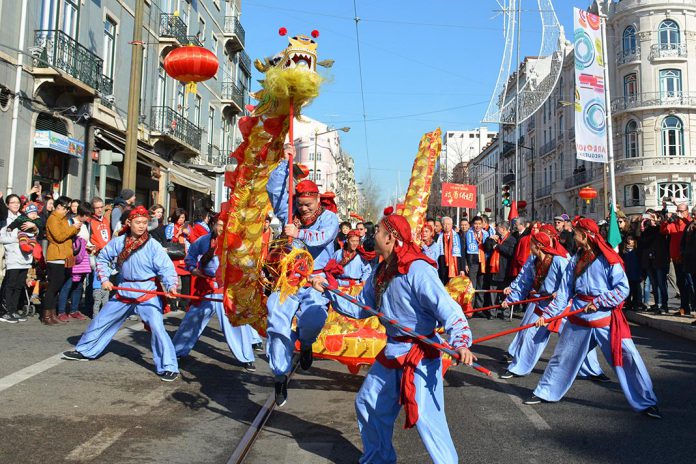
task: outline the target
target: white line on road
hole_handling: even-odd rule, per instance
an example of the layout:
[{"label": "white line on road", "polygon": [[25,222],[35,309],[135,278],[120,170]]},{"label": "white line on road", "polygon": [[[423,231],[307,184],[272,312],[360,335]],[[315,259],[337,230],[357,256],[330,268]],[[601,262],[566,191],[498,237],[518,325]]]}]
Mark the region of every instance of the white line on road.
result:
[{"label": "white line on road", "polygon": [[[0,379],[0,392],[9,389],[15,385],[43,372],[63,362],[61,358],[62,353],[59,353],[48,358],[20,370],[6,376]],[[116,340],[121,339],[138,331],[131,326],[125,327],[112,339]]]},{"label": "white line on road", "polygon": [[525,405],[514,387],[506,382],[493,376],[492,378],[511,399],[512,401],[528,419],[538,430],[551,430],[551,428],[547,422],[534,410],[533,406]]},{"label": "white line on road", "polygon": [[121,437],[127,430],[126,428],[114,428],[106,427],[87,441],[74,449],[64,458],[69,461],[77,461],[81,462],[90,460],[95,458],[98,456]]}]

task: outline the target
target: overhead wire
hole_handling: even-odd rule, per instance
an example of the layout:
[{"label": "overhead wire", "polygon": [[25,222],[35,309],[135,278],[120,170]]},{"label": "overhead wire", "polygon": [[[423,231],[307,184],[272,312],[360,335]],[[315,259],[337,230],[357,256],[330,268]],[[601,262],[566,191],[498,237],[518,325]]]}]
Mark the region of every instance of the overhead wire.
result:
[{"label": "overhead wire", "polygon": [[364,84],[362,65],[362,60],[359,35],[359,23],[360,19],[357,12],[357,0],[353,0],[356,37],[356,42],[358,58],[358,68],[359,74],[362,109],[362,118],[364,131],[365,153],[367,164],[368,172],[371,168],[369,153],[368,133],[367,124],[367,119],[365,99]]}]

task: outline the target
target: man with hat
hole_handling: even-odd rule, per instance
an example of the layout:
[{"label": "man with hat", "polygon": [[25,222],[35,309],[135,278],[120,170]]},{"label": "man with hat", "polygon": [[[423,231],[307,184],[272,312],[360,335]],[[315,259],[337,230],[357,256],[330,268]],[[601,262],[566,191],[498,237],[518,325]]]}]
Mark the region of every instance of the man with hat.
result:
[{"label": "man with hat", "polygon": [[580,252],[571,259],[563,284],[564,297],[572,299],[572,311],[585,308],[583,313],[569,316],[554,353],[533,395],[525,404],[535,404],[558,401],[567,393],[579,371],[587,352],[598,346],[615,369],[621,387],[631,407],[652,418],[661,418],[649,374],[631,338],[630,330],[622,308],[629,293],[629,286],[621,258],[600,234],[599,226],[592,219],[582,218],[575,223],[575,239]]},{"label": "man with hat", "polygon": [[[287,379],[292,366],[292,358],[296,341],[300,340],[300,366],[305,370],[310,369],[312,362],[312,345],[323,327],[327,317],[327,299],[308,288],[302,288],[281,303],[279,291],[274,292],[268,297],[267,342],[266,347],[270,366],[275,378],[276,404],[281,407],[287,401]],[[334,240],[339,230],[339,221],[336,214],[322,207],[318,186],[310,180],[303,180],[296,185],[292,216],[288,219],[288,163],[286,159],[271,173],[266,187],[275,215],[285,225],[284,233],[292,242],[292,246],[304,246],[314,259],[314,274],[321,274],[323,269],[334,253]],[[297,315],[297,329],[292,331],[292,321]]]},{"label": "man with hat", "polygon": [[559,236],[560,243],[571,256],[575,254],[576,248],[572,226],[570,226],[570,217],[564,213],[554,218],[554,226]]},{"label": "man with hat", "polygon": [[[149,211],[141,205],[130,211],[125,227],[126,233],[112,239],[102,250],[97,257],[96,272],[104,290],[113,291],[113,285],[109,280],[113,263],[119,271],[119,286],[148,291],[156,291],[161,286],[171,294],[177,290],[177,275],[171,260],[162,246],[156,241],[150,239],[148,232]],[[175,381],[178,377],[178,366],[174,346],[164,326],[162,308],[162,303],[159,298],[152,294],[122,290],[118,290],[92,321],[78,343],[74,351],[63,352],[63,359],[81,361],[95,359],[102,353],[121,326],[130,315],[136,314],[151,328],[151,344],[155,368],[162,381]]]},{"label": "man with hat", "polygon": [[[406,413],[406,428],[416,426],[433,463],[459,463],[449,431],[445,414],[441,359],[440,352],[391,326],[386,326],[387,342],[369,371],[357,396],[355,404],[363,446],[361,463],[398,462],[392,442],[393,428],[402,404]],[[449,334],[449,342],[465,364],[471,365],[476,358],[468,349],[472,340],[469,326],[460,306],[450,297],[438,277],[434,261],[423,254],[421,250],[412,240],[411,229],[405,217],[391,214],[393,208],[387,208],[384,217],[376,227],[375,251],[383,259],[357,298],[360,304],[378,308],[387,318],[396,320],[437,342],[442,342],[435,330],[440,326]],[[320,276],[311,279],[313,287],[331,300],[332,307],[346,316],[358,319],[370,317],[369,313],[325,290],[326,279]]]}]

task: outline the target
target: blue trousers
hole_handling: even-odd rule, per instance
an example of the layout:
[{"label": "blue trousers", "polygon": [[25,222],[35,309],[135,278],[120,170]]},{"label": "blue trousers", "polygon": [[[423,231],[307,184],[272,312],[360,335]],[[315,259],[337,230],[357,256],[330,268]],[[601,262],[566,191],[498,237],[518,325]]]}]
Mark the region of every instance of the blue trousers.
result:
[{"label": "blue trousers", "polygon": [[[72,278],[68,278],[61,289],[59,295],[58,306],[57,310],[58,314],[63,313],[69,314],[78,312],[82,297],[83,289],[83,284],[87,274],[81,274],[79,282],[73,282]],[[68,299],[71,301],[70,310],[67,309]]]},{"label": "blue trousers", "polygon": [[[551,333],[546,327],[533,327],[517,333],[507,351],[514,359],[507,369],[512,373],[519,376],[525,376],[531,373],[531,372],[538,362],[548,344]],[[599,375],[603,373],[596,354],[595,350],[590,350],[582,364],[578,375],[581,377],[586,377]],[[526,311],[521,325],[526,325],[536,322],[540,317],[534,313],[535,304],[531,303]],[[567,324],[567,320],[563,320],[561,327],[559,331],[559,336]]]},{"label": "blue trousers", "polygon": [[[223,304],[219,302],[204,301],[199,305],[190,307],[173,338],[173,342],[177,356],[184,356],[188,354],[199,339],[203,331],[214,314],[218,317],[220,328],[231,351],[237,360],[241,362],[253,362],[255,358],[252,347],[253,339],[252,329],[248,325],[233,327],[225,314]],[[206,297],[215,298],[215,293]]]},{"label": "blue trousers", "polygon": [[[551,359],[534,392],[535,395],[547,401],[559,401],[569,390],[577,374],[584,359],[584,354],[598,345],[607,360],[612,364],[612,359],[609,327],[596,328],[584,327],[568,323],[565,327]],[[642,411],[657,404],[657,399],[653,391],[651,379],[639,353],[631,339],[624,339],[622,343],[623,353],[623,366],[615,368],[616,374],[622,389],[631,407],[637,411]]]},{"label": "blue trousers", "polygon": [[[357,396],[355,404],[359,427],[364,450],[359,462],[372,464],[397,463],[397,456],[392,443],[393,429],[401,407],[399,400],[402,369],[388,369],[376,361],[370,369]],[[449,430],[444,408],[444,397],[441,364],[440,359],[423,359],[417,368],[414,381],[419,412],[416,428],[433,462],[437,464],[458,464],[458,457]]]},{"label": "blue trousers", "polygon": [[86,357],[92,359],[98,357],[108,345],[127,317],[135,313],[151,328],[151,347],[157,374],[161,374],[166,371],[179,372],[174,346],[171,339],[164,326],[162,310],[159,298],[153,298],[137,304],[123,303],[112,297],[92,321],[76,346],[76,350]]},{"label": "blue trousers", "polygon": [[[279,292],[274,292],[268,297],[267,342],[266,348],[271,370],[276,377],[285,375],[290,372],[295,343],[297,339],[304,346],[313,344],[324,325],[327,317],[328,298],[310,288],[302,288],[296,294],[289,297],[281,304]],[[297,315],[297,331],[292,331],[292,320]]]}]

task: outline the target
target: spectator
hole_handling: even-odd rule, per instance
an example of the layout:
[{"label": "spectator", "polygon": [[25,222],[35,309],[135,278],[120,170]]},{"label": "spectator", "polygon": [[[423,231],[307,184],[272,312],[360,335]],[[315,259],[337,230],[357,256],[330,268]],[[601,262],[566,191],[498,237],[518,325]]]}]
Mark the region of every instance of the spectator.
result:
[{"label": "spectator", "polygon": [[660,223],[661,221],[655,213],[648,213],[645,215],[644,227],[639,240],[639,247],[642,251],[641,256],[641,266],[645,269],[650,281],[653,292],[655,303],[651,309],[658,314],[662,314],[668,310],[667,280],[667,275],[669,267],[669,251],[666,237],[660,231]]},{"label": "spectator", "polygon": [[158,203],[149,208],[150,218],[148,226],[148,232],[150,236],[158,242],[163,245],[166,241],[164,221],[164,207]]},{"label": "spectator", "polygon": [[268,255],[270,249],[270,245],[273,238],[273,232],[271,228],[271,217],[267,216],[264,221],[263,231],[262,236],[262,248],[261,261],[265,263],[265,260]]},{"label": "spectator", "polygon": [[559,235],[559,241],[561,244],[571,256],[575,254],[576,248],[574,233],[572,229],[572,225],[570,222],[570,217],[565,213],[554,218],[554,226]]},{"label": "spectator", "polygon": [[[8,230],[7,226],[0,228],[0,242],[3,246],[4,250],[5,268],[5,274],[3,279],[4,313],[0,317],[0,321],[10,323],[15,323],[27,320],[18,313],[19,304],[21,299],[22,291],[26,286],[26,279],[28,271],[31,267],[32,263],[32,254],[23,253],[20,248],[18,236],[20,229]],[[8,198],[8,212],[14,208],[14,204],[10,205],[10,198],[15,198],[11,194]]]},{"label": "spectator", "polygon": [[691,221],[689,214],[687,205],[683,203],[678,205],[676,214],[670,213],[663,209],[663,214],[665,219],[661,224],[660,229],[661,233],[669,238],[669,256],[674,267],[677,288],[680,295],[680,307],[677,311],[677,315],[691,314],[691,303],[694,292],[693,283],[684,269],[684,263],[681,252],[681,244],[683,235],[686,228]]},{"label": "spectator", "polygon": [[443,230],[443,225],[441,221],[440,220],[436,220],[434,221],[434,225],[435,235],[436,239],[439,239],[439,237]]},{"label": "spectator", "polygon": [[[87,203],[78,205],[74,219],[67,220],[71,225],[76,222],[82,223],[79,233],[73,239],[73,253],[75,264],[70,268],[71,278],[67,279],[60,292],[57,311],[58,313],[57,319],[62,322],[67,322],[72,318],[80,320],[85,320],[86,318],[79,309],[82,298],[86,277],[91,273],[91,268],[88,249],[87,246],[89,242],[90,234],[88,230],[87,224],[93,212]],[[70,300],[70,306],[68,309],[68,300]]]},{"label": "spectator", "polygon": [[421,248],[424,254],[430,258],[439,266],[440,249],[438,243],[434,239],[434,231],[432,226],[428,223],[425,223],[421,231]]},{"label": "spectator", "polygon": [[123,225],[121,219],[123,217],[127,217],[129,211],[135,203],[135,192],[130,189],[123,189],[114,201],[113,207],[111,213],[111,228],[113,236],[117,235]]},{"label": "spectator", "polygon": [[50,325],[60,324],[56,314],[58,295],[66,280],[71,278],[70,268],[74,265],[74,259],[72,243],[72,239],[80,230],[82,225],[80,221],[76,219],[71,226],[66,217],[71,200],[63,195],[55,201],[55,209],[48,218],[46,226],[46,234],[48,241],[48,246],[46,254],[47,283],[42,314],[43,324]]},{"label": "spectator", "polygon": [[459,275],[465,270],[462,264],[462,248],[459,236],[453,229],[453,219],[445,216],[442,220],[443,230],[442,234],[437,239],[439,251],[438,268],[440,280],[446,285],[450,279]]},{"label": "spectator", "polygon": [[636,238],[629,234],[622,244],[621,251],[621,256],[624,262],[625,270],[630,286],[630,291],[629,296],[626,301],[626,309],[635,311],[639,311],[645,309],[642,300],[642,291],[641,284],[643,277],[638,250]]},{"label": "spectator", "polygon": [[190,230],[188,240],[190,244],[195,242],[200,236],[206,235],[210,233],[210,228],[208,224],[210,219],[210,210],[199,208],[194,211],[193,218],[194,223]]},{"label": "spectator", "polygon": [[[20,251],[26,254],[32,254],[36,248],[38,250],[37,238],[39,230],[43,227],[39,214],[38,208],[35,204],[31,203],[25,207],[23,214],[20,212],[19,216],[6,227],[9,232],[14,230],[18,230],[17,237],[19,243]],[[35,256],[39,257],[42,255],[38,254]]]},{"label": "spectator", "polygon": [[489,219],[489,218],[486,214],[482,214],[481,218],[483,222],[483,230],[487,232],[489,236],[494,234],[496,233],[495,228],[493,223],[492,225]]},{"label": "spectator", "polygon": [[[478,290],[483,289],[484,277],[486,270],[486,256],[484,248],[484,244],[489,236],[487,232],[483,230],[483,219],[479,216],[475,216],[472,221],[472,228],[467,232],[466,239],[466,271],[474,288]],[[484,304],[483,293],[476,293],[474,307],[482,307]],[[489,319],[491,318],[490,312],[486,312],[485,316]]]},{"label": "spectator", "polygon": [[[348,232],[350,232],[351,228],[351,223],[346,221],[340,223],[339,227],[339,231],[334,241],[334,248],[337,250],[342,248],[345,241],[346,241]],[[362,225],[362,233],[359,229],[358,232],[360,235],[360,240],[362,240],[364,236],[364,225]]]},{"label": "spectator", "polygon": [[464,219],[460,221],[458,233],[459,234],[461,243],[465,243],[466,239],[466,234],[470,228],[470,224],[468,220]]},{"label": "spectator", "polygon": [[[484,244],[485,251],[490,255],[489,263],[488,282],[487,288],[494,290],[504,289],[508,286],[512,279],[510,276],[510,269],[514,255],[516,241],[515,237],[511,234],[509,222],[504,221],[499,224],[496,231],[497,233],[487,238]],[[495,300],[503,300],[502,294],[496,294]],[[491,301],[492,304],[497,304],[502,301]]]},{"label": "spectator", "polygon": [[[169,224],[165,228],[165,237],[169,242],[179,244],[186,252],[189,244],[188,238],[190,233],[190,229],[187,220],[187,214],[185,210],[181,208],[176,208],[169,220]],[[181,282],[181,290],[182,294],[190,294],[190,274],[185,267],[184,258],[172,260]],[[181,299],[177,302],[180,310],[184,310],[188,304]]]},{"label": "spectator", "polygon": [[78,213],[78,209],[82,202],[80,200],[74,199],[73,199],[70,204],[70,210],[68,214],[68,219],[75,217]]},{"label": "spectator", "polygon": [[[692,211],[692,215],[682,237],[681,246],[681,253],[683,265],[683,269],[686,274],[687,284],[693,288],[696,281],[696,219],[693,214],[696,213],[696,208]],[[690,307],[692,311],[696,311],[696,296],[692,291],[691,298],[691,303]],[[696,325],[696,321],[691,324]]]},{"label": "spectator", "polygon": [[533,221],[529,226],[523,226],[526,222],[523,217],[518,219],[521,219],[517,226],[519,235],[513,260],[510,271],[512,276],[514,277],[518,275],[531,253],[531,234],[539,231],[539,224],[537,221]]},{"label": "spectator", "polygon": [[362,243],[365,239],[367,231],[366,228],[365,223],[359,221],[356,225],[356,229],[360,234],[360,238]]},{"label": "spectator", "polygon": [[111,238],[111,231],[109,219],[104,213],[104,209],[105,207],[103,199],[99,197],[95,197],[91,199],[92,213],[87,223],[90,232],[88,249],[91,249],[91,254],[94,256],[99,253],[110,240]]}]

